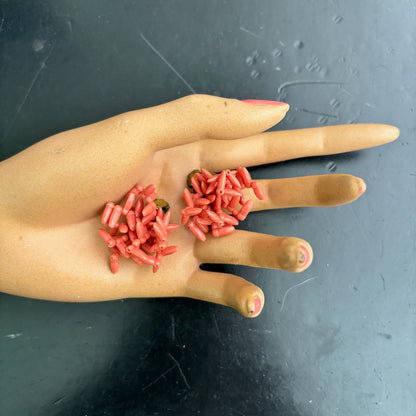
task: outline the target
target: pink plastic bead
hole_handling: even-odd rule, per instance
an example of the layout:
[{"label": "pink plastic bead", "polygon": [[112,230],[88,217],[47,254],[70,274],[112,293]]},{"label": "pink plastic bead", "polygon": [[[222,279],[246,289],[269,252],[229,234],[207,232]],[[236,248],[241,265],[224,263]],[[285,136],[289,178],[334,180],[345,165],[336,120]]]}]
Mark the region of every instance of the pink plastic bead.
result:
[{"label": "pink plastic bead", "polygon": [[224,190],[224,194],[230,196],[234,197],[235,196],[240,197],[241,195],[241,191],[235,189],[229,188],[225,188]]},{"label": "pink plastic bead", "polygon": [[119,255],[114,253],[110,257],[110,268],[112,272],[114,274],[118,272],[119,266]]},{"label": "pink plastic bead", "polygon": [[131,190],[127,197],[125,204],[122,211],[123,215],[126,215],[131,208],[133,207],[135,199],[137,195],[137,194],[132,191]]},{"label": "pink plastic bead", "polygon": [[253,201],[251,200],[247,200],[241,208],[237,215],[236,214],[237,219],[241,221],[245,219],[251,209],[253,205]]},{"label": "pink plastic bead", "polygon": [[210,225],[213,223],[213,220],[207,217],[195,216],[194,218],[195,222],[196,220],[199,224]]},{"label": "pink plastic bead", "polygon": [[145,201],[148,203],[150,203],[156,199],[156,193],[154,192],[149,195],[145,197]]},{"label": "pink plastic bead", "polygon": [[193,200],[191,194],[188,189],[185,188],[182,198],[183,198],[185,202],[188,207],[193,207]]},{"label": "pink plastic bead", "polygon": [[226,172],[224,171],[222,171],[219,176],[217,186],[216,193],[220,195],[223,195],[226,182]]},{"label": "pink plastic bead", "polygon": [[258,199],[263,200],[265,195],[261,187],[260,182],[256,181],[252,181],[251,184],[251,186],[255,194]]},{"label": "pink plastic bead", "polygon": [[133,246],[129,246],[129,250],[131,254],[137,257],[138,259],[147,264],[153,265],[154,263],[154,258],[145,253],[144,251],[139,248]]},{"label": "pink plastic bead", "polygon": [[108,247],[113,247],[117,244],[116,243],[114,239],[113,236],[106,231],[102,229],[99,229],[98,231],[103,240],[107,243]]},{"label": "pink plastic bead", "polygon": [[142,212],[142,216],[145,217],[151,213],[154,213],[152,212],[156,211],[156,204],[153,202],[151,202],[143,208]]},{"label": "pink plastic bead", "polygon": [[123,209],[120,205],[116,205],[113,210],[108,223],[108,227],[110,228],[114,228],[117,224],[122,213],[122,209]]},{"label": "pink plastic bead", "polygon": [[154,193],[155,193],[156,189],[156,186],[153,184],[148,185],[145,189],[144,188],[143,195],[146,197]]},{"label": "pink plastic bead", "polygon": [[216,212],[221,210],[222,202],[222,197],[218,194],[217,194],[215,199],[212,205],[214,211]]},{"label": "pink plastic bead", "polygon": [[192,186],[195,192],[201,194],[202,194],[202,191],[199,183],[196,177],[194,175],[191,180]]},{"label": "pink plastic bead", "polygon": [[171,211],[169,211],[171,210],[167,211],[163,218],[163,224],[165,228],[165,230],[168,226],[170,221],[171,215]]},{"label": "pink plastic bead", "polygon": [[218,181],[218,177],[219,175],[217,174],[212,176],[210,177],[212,178],[207,179],[207,183],[214,183]]},{"label": "pink plastic bead", "polygon": [[132,261],[141,266],[142,264],[143,266],[143,263],[139,258],[132,254],[130,258]]},{"label": "pink plastic bead", "polygon": [[203,168],[200,169],[202,175],[203,175],[206,180],[207,180],[213,176],[209,171]]},{"label": "pink plastic bead", "polygon": [[219,225],[224,225],[224,221],[221,219],[219,215],[212,211],[207,211],[208,217],[214,222]]},{"label": "pink plastic bead", "polygon": [[136,242],[137,237],[136,233],[133,231],[129,230],[128,233],[129,238],[132,243],[134,243],[135,240]]},{"label": "pink plastic bead", "polygon": [[156,211],[154,211],[149,214],[145,216],[143,216],[142,221],[141,221],[143,225],[145,225],[152,221],[156,216]]},{"label": "pink plastic bead", "polygon": [[245,188],[250,187],[251,177],[248,171],[245,167],[238,167],[237,170],[237,177],[240,183],[244,185]]},{"label": "pink plastic bead", "polygon": [[164,229],[159,223],[155,223],[153,226],[153,230],[154,230],[157,237],[161,240],[166,240],[167,236],[167,234]]},{"label": "pink plastic bead", "polygon": [[127,252],[127,246],[125,242],[121,239],[117,239],[116,244],[116,245],[120,252],[123,257],[130,257],[130,253]]},{"label": "pink plastic bead", "polygon": [[210,183],[206,190],[205,194],[208,195],[212,193],[216,190],[217,184],[217,182],[213,182],[211,183]]},{"label": "pink plastic bead", "polygon": [[148,237],[148,233],[147,229],[144,224],[140,221],[137,221],[136,226],[136,234],[141,243],[145,243],[147,241]]},{"label": "pink plastic bead", "polygon": [[179,224],[174,223],[170,223],[166,228],[168,234],[172,232],[179,227]]},{"label": "pink plastic bead", "polygon": [[102,215],[101,222],[103,225],[107,225],[115,205],[113,202],[108,202],[106,205]]},{"label": "pink plastic bead", "polygon": [[181,210],[181,215],[184,216],[191,216],[198,215],[202,210],[202,208],[194,207],[188,207]]},{"label": "pink plastic bead", "polygon": [[200,183],[205,182],[206,182],[206,178],[202,175],[202,173],[197,172],[196,171],[195,176],[198,180]]},{"label": "pink plastic bead", "polygon": [[187,224],[188,229],[195,235],[196,239],[197,238],[201,241],[205,241],[206,239],[206,237],[203,231],[192,221]]},{"label": "pink plastic bead", "polygon": [[142,216],[142,210],[144,206],[144,203],[142,198],[141,197],[137,200],[134,211],[135,212],[135,216],[138,217]]},{"label": "pink plastic bead", "polygon": [[241,188],[241,185],[237,178],[234,176],[232,172],[231,172],[227,175],[227,179],[230,181],[231,185],[237,188]]},{"label": "pink plastic bead", "polygon": [[126,220],[129,228],[131,231],[134,231],[136,226],[136,217],[134,211],[129,211],[126,216]]},{"label": "pink plastic bead", "polygon": [[213,237],[219,237],[223,236],[228,235],[235,231],[235,230],[234,226],[230,225],[226,225],[228,226],[221,227],[213,230],[212,233]]},{"label": "pink plastic bead", "polygon": [[224,213],[220,213],[219,216],[224,222],[225,224],[232,225],[238,225],[239,221],[234,217],[227,214],[223,212]]},{"label": "pink plastic bead", "polygon": [[129,231],[129,227],[128,226],[126,223],[120,223],[119,226],[119,232],[123,234],[125,234]]},{"label": "pink plastic bead", "polygon": [[208,205],[210,204],[210,200],[206,198],[199,198],[194,201],[194,205],[198,207],[199,206],[203,206]]},{"label": "pink plastic bead", "polygon": [[173,246],[169,246],[165,248],[165,249],[161,251],[162,255],[164,255],[164,256],[173,254],[178,250],[178,246],[174,245]]},{"label": "pink plastic bead", "polygon": [[236,196],[232,197],[228,205],[228,209],[230,210],[236,208],[240,201],[240,196]]}]

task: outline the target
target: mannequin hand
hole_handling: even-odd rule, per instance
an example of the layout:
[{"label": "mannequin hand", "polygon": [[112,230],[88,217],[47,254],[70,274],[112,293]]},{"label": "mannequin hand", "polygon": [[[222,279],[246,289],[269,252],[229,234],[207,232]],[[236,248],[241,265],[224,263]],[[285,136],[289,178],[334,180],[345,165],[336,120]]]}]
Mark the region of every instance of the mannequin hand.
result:
[{"label": "mannequin hand", "polygon": [[[38,143],[0,164],[0,223],[3,237],[0,241],[0,290],[17,295],[59,301],[96,301],[134,297],[189,297],[231,306],[247,317],[257,316],[265,303],[261,289],[237,276],[199,270],[200,263],[230,263],[300,272],[306,269],[312,261],[312,249],[306,241],[292,237],[278,237],[239,230],[230,235],[219,238],[208,237],[202,244],[183,226],[169,235],[169,244],[179,246],[178,253],[165,257],[158,273],[153,275],[151,266],[138,266],[130,260],[121,259],[119,272],[113,276],[108,265],[108,250],[97,232],[103,207],[107,201],[120,201],[124,194],[137,183],[157,185],[157,196],[170,202],[173,222],[180,223],[180,211],[185,205],[181,198],[188,172],[201,167],[214,171],[241,166],[251,166],[302,157],[340,153],[384,144],[398,137],[398,129],[384,125],[354,125],[262,133],[280,121],[288,111],[289,105],[261,105],[210,96],[194,95],[155,107],[126,113],[95,124],[58,134]],[[348,175],[332,175],[260,181],[266,197],[261,201],[254,198],[253,210],[308,206],[331,206],[352,202],[365,191],[365,184],[361,179]]]}]

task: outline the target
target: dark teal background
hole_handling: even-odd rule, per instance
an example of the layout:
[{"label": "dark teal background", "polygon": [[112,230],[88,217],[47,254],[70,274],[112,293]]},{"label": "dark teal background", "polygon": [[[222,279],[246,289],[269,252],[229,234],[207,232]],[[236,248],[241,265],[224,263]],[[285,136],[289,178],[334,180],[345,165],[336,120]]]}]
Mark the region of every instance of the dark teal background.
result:
[{"label": "dark teal background", "polygon": [[3,294],[0,298],[0,414],[14,416],[182,415],[383,416],[416,414],[416,284],[415,187],[416,173],[415,115],[416,81],[416,3],[412,1],[247,1],[243,0],[121,1],[42,0],[38,1],[0,1],[0,159],[4,159],[57,132],[97,121],[121,112],[152,106],[195,92],[239,98],[285,99],[292,108],[277,130],[357,122],[390,123],[402,129],[398,141],[379,148],[334,156],[303,159],[251,169],[255,178],[287,177],[331,173],[348,173],[363,177],[368,187],[366,194],[351,205],[332,208],[288,209],[277,212],[254,213],[243,223],[243,228],[278,235],[293,235],[307,239],[314,248],[314,264],[300,276],[280,271],[218,265],[216,269],[239,274],[262,287],[267,297],[262,316],[251,321],[224,307],[186,299],[140,299],[90,304],[66,304],[26,299]]}]

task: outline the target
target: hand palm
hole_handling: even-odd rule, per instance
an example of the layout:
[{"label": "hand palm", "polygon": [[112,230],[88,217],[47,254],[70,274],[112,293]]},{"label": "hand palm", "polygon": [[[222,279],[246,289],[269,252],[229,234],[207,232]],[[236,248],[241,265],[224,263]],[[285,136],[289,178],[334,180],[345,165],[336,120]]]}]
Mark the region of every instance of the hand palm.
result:
[{"label": "hand palm", "polygon": [[[129,260],[122,260],[119,272],[114,276],[108,268],[108,250],[97,233],[102,209],[108,200],[118,201],[135,183],[156,184],[158,197],[170,202],[173,222],[180,222],[180,210],[185,206],[181,198],[186,177],[191,170],[201,167],[216,171],[241,165],[249,166],[311,155],[338,153],[382,144],[397,138],[398,130],[390,126],[372,125],[332,127],[300,131],[261,133],[284,117],[289,106],[258,106],[210,96],[192,96],[157,107],[125,114],[106,121],[52,137],[0,164],[4,202],[0,206],[3,234],[11,237],[0,243],[0,264],[3,271],[1,289],[9,293],[52,300],[75,301],[93,301],[132,297],[187,296],[232,306],[245,316],[257,316],[265,300],[261,289],[236,276],[199,270],[200,263],[237,263],[260,267],[278,268],[298,272],[308,267],[312,259],[311,247],[305,241],[291,237],[278,237],[238,231],[229,236],[200,242],[183,226],[169,235],[169,244],[179,245],[178,253],[163,258],[162,266],[154,276],[151,267],[139,266]],[[346,175],[323,175],[325,176],[264,181],[265,201],[255,201],[254,210],[301,206],[337,205],[355,200],[366,188],[361,179]]]}]

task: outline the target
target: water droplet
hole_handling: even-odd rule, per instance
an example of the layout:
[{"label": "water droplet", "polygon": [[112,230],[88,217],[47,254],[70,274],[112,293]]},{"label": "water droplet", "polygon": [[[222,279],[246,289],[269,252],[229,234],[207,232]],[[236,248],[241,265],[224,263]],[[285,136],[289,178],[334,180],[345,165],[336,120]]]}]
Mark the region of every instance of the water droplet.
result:
[{"label": "water droplet", "polygon": [[296,40],[293,45],[296,49],[301,49],[305,46],[304,45],[303,41],[299,40]]},{"label": "water droplet", "polygon": [[35,39],[32,44],[32,49],[33,47],[34,52],[38,52],[42,50],[44,48],[46,41],[44,40],[39,39]]},{"label": "water droplet", "polygon": [[335,172],[337,170],[337,166],[335,162],[331,161],[327,163],[326,168],[329,172]]},{"label": "water droplet", "polygon": [[259,78],[260,74],[260,72],[256,70],[252,70],[250,74],[250,75],[252,79],[256,79]]},{"label": "water droplet", "polygon": [[318,122],[321,124],[327,124],[328,122],[328,117],[324,115],[323,115],[318,118]]},{"label": "water droplet", "polygon": [[334,22],[338,24],[339,23],[343,20],[342,16],[336,15],[332,17],[333,22]]},{"label": "water droplet", "polygon": [[252,66],[255,62],[254,58],[252,56],[248,56],[245,61],[245,62],[248,66]]},{"label": "water droplet", "polygon": [[279,49],[274,49],[272,52],[272,56],[275,58],[282,56],[283,52]]},{"label": "water droplet", "polygon": [[344,57],[340,57],[339,60],[339,62],[344,63],[346,62],[346,58]]},{"label": "water droplet", "polygon": [[297,74],[301,72],[301,70],[302,70],[300,66],[296,65],[294,68],[294,72]]},{"label": "water droplet", "polygon": [[334,98],[333,97],[330,101],[330,104],[333,109],[334,107],[334,109],[339,107],[340,103],[338,99]]}]

